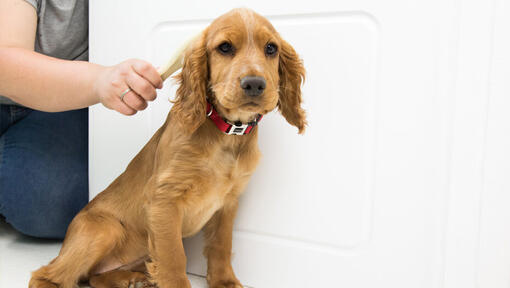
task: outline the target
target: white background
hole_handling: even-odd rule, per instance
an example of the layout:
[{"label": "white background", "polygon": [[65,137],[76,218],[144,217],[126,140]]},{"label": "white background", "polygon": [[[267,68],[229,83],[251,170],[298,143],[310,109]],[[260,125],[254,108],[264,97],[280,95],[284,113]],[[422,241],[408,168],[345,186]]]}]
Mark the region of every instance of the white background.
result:
[{"label": "white background", "polygon": [[[265,117],[260,126],[260,146],[264,157],[242,198],[234,234],[234,269],[244,284],[256,287],[389,287],[393,288],[476,287],[494,288],[510,286],[510,115],[510,3],[506,0],[404,0],[226,1],[104,1],[92,0],[90,4],[90,61],[110,66],[131,57],[146,59],[157,66],[162,65],[182,41],[231,8],[249,7],[270,19],[283,37],[291,43],[304,60],[308,75],[303,91],[310,126],[302,137],[275,112]],[[167,99],[174,96],[175,88],[167,81],[156,102],[147,110],[132,117],[121,116],[100,106],[91,107],[90,114],[90,184],[92,197],[113,181],[161,124],[171,106]],[[186,241],[190,272],[204,275],[205,267],[201,254],[201,242],[199,236]]]}]

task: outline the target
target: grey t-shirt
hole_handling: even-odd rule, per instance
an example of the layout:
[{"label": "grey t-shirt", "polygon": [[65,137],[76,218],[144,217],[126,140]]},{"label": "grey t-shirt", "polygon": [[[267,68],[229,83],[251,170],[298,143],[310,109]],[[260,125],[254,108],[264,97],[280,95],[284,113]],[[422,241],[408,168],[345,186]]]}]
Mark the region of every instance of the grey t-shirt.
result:
[{"label": "grey t-shirt", "polygon": [[[88,60],[88,0],[24,0],[36,8],[38,19],[34,50],[45,55],[67,60]],[[17,104],[5,97],[0,96],[0,104]]]}]

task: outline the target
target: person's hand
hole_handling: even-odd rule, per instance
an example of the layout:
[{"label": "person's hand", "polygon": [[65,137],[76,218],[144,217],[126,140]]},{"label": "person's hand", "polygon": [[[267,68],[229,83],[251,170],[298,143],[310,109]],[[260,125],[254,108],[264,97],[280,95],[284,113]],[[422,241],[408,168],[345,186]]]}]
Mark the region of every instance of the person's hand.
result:
[{"label": "person's hand", "polygon": [[117,111],[125,115],[132,115],[139,111],[144,110],[148,105],[147,101],[152,101],[156,99],[156,89],[162,88],[163,81],[155,68],[149,63],[145,61],[137,59],[131,59],[113,66],[105,67],[102,72],[98,74],[94,86],[95,92],[101,103],[106,107]]}]

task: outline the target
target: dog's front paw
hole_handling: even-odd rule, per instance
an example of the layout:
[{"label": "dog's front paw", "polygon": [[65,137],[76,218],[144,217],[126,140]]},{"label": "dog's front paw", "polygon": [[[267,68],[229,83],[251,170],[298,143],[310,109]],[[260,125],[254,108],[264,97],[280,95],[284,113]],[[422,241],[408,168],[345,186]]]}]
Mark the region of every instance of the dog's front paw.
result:
[{"label": "dog's front paw", "polygon": [[214,269],[211,267],[209,267],[207,277],[206,277],[208,284],[209,288],[243,288],[243,286],[237,278],[232,270],[231,266],[227,265],[220,269]]},{"label": "dog's front paw", "polygon": [[236,279],[231,279],[227,280],[220,280],[212,282],[211,280],[211,283],[209,285],[210,288],[243,288],[243,285]]},{"label": "dog's front paw", "polygon": [[182,278],[184,279],[179,278],[179,279],[158,280],[155,282],[156,286],[154,287],[163,288],[191,288],[191,285],[188,279],[186,278]]},{"label": "dog's front paw", "polygon": [[32,278],[29,283],[29,288],[56,288],[58,287],[56,284],[52,283],[49,281],[40,279],[36,279]]}]

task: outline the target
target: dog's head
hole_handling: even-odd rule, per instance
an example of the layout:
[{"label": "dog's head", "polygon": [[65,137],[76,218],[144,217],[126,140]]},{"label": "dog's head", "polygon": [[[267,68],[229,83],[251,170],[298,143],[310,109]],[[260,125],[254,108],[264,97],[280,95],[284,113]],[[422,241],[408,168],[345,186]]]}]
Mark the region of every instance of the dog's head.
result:
[{"label": "dog's head", "polygon": [[299,133],[303,133],[306,125],[305,111],[301,107],[301,87],[305,72],[302,62],[294,50],[277,32],[268,20],[248,9],[235,9],[213,21],[187,50],[182,71],[177,77],[180,84],[174,106],[179,122],[189,131],[194,132],[206,119],[207,98],[223,117],[233,122],[240,121],[246,123],[254,120],[258,114],[265,114],[277,107],[288,122],[299,129]]}]

